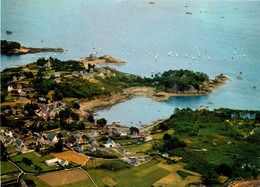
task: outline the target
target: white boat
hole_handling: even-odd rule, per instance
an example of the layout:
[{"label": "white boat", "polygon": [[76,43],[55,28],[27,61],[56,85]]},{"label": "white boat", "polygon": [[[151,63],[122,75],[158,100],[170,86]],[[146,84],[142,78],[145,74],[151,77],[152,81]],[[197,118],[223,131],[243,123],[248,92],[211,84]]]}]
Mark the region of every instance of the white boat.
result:
[{"label": "white boat", "polygon": [[209,100],[208,102],[209,104],[213,104],[213,102]]},{"label": "white boat", "polygon": [[208,60],[210,60],[210,57],[208,57]]},{"label": "white boat", "polygon": [[178,57],[178,56],[177,52],[175,56]]}]

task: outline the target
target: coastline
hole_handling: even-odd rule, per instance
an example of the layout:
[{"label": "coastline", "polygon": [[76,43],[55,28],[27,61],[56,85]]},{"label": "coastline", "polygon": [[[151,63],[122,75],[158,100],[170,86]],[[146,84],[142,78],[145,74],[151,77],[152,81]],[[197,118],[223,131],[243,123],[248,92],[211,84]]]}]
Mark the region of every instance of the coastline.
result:
[{"label": "coastline", "polygon": [[210,86],[207,90],[203,91],[185,91],[176,93],[158,92],[152,87],[133,87],[125,89],[124,89],[122,93],[113,94],[113,95],[108,98],[100,98],[90,101],[84,102],[84,101],[80,103],[80,108],[79,113],[81,117],[83,117],[94,112],[111,107],[116,104],[122,102],[138,97],[145,97],[150,98],[154,101],[159,102],[167,100],[171,97],[179,97],[198,96],[207,95],[209,94],[215,89],[225,84],[227,80],[232,80],[229,77],[222,75],[223,76],[221,80],[209,80],[211,81]]}]

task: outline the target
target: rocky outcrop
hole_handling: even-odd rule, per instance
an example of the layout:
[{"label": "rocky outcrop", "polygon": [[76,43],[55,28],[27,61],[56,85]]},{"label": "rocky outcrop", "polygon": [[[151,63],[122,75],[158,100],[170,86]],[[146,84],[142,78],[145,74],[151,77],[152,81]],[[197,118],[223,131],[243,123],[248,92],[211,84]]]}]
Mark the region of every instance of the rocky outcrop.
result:
[{"label": "rocky outcrop", "polygon": [[27,47],[22,46],[20,49],[16,49],[11,51],[9,51],[7,55],[22,55],[32,53],[47,52],[62,52],[66,51],[62,48],[51,48],[45,47],[41,48]]}]

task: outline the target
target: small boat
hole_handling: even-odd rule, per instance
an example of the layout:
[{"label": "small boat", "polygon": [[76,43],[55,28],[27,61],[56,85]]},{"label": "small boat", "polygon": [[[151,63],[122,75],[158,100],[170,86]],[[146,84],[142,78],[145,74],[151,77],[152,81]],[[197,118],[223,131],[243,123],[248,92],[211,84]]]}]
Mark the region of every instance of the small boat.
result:
[{"label": "small boat", "polygon": [[178,56],[177,52],[175,56],[178,57]]},{"label": "small boat", "polygon": [[200,57],[200,53],[198,53],[199,58]]},{"label": "small boat", "polygon": [[210,60],[210,57],[208,57],[208,60]]},{"label": "small boat", "polygon": [[209,104],[213,104],[213,102],[209,100],[208,102]]},{"label": "small boat", "polygon": [[246,56],[244,53],[243,57],[245,58]]},{"label": "small boat", "polygon": [[241,71],[240,74],[243,74]]},{"label": "small boat", "polygon": [[196,59],[194,58],[196,57],[192,57],[192,60]]},{"label": "small boat", "polygon": [[235,55],[236,53],[234,50],[233,54]]},{"label": "small boat", "polygon": [[254,85],[251,87],[255,89],[256,87],[256,85]]},{"label": "small boat", "polygon": [[237,76],[237,79],[243,79],[243,77],[241,76]]},{"label": "small boat", "polygon": [[188,63],[191,65],[192,65],[192,62]]}]

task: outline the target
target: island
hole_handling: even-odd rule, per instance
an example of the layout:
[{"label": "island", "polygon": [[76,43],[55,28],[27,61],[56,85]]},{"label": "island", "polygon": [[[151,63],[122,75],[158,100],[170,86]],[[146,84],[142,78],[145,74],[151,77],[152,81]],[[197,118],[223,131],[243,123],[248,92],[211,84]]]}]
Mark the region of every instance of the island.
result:
[{"label": "island", "polygon": [[90,54],[89,57],[82,58],[78,61],[81,62],[83,62],[86,67],[89,64],[105,64],[109,65],[107,64],[121,65],[128,64],[128,62],[126,62],[120,59],[113,58],[113,57],[109,55],[105,55],[100,57],[95,56],[97,55]]},{"label": "island", "polygon": [[33,53],[46,52],[62,52],[66,51],[62,48],[53,48],[45,47],[41,48],[29,47],[21,46],[21,44],[17,42],[13,41],[11,41],[1,40],[1,54],[8,55],[8,56],[17,55],[21,55]]}]

